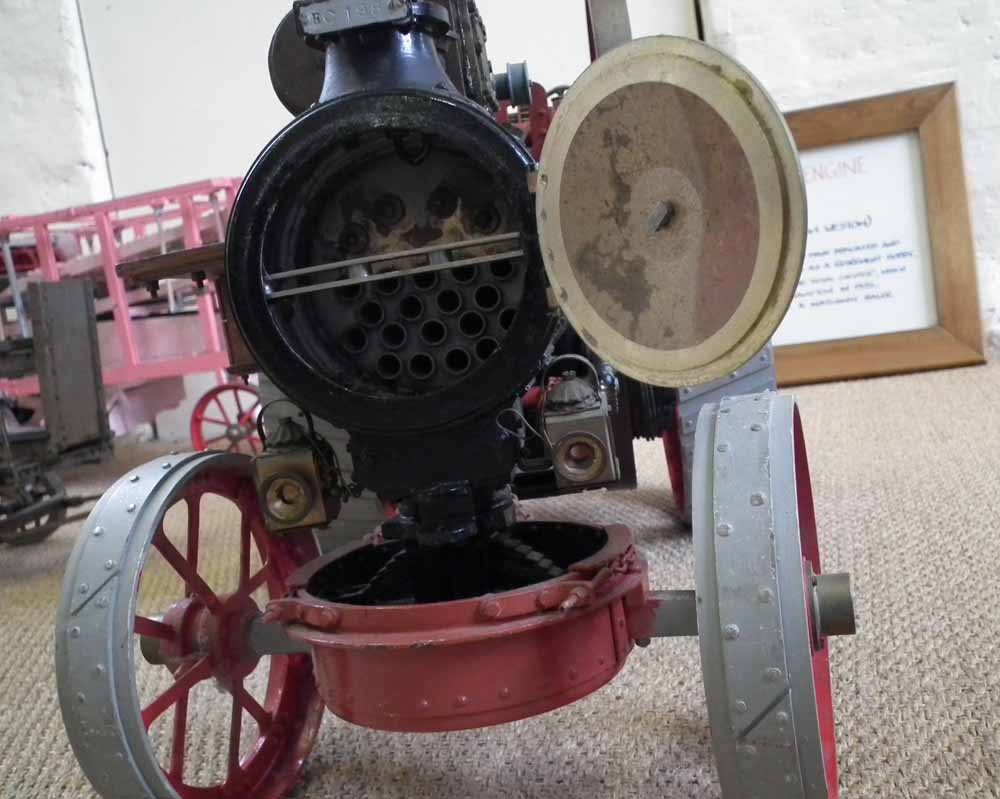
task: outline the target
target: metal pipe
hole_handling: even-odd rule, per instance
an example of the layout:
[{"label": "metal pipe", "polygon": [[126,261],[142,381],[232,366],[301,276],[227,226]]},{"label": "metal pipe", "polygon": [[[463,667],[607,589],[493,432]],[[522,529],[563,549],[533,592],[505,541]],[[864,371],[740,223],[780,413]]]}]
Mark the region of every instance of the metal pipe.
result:
[{"label": "metal pipe", "polygon": [[404,270],[399,270],[373,275],[369,275],[328,282],[321,284],[277,291],[273,291],[268,294],[268,300],[274,300],[286,297],[323,291],[340,287],[374,282],[395,278],[401,278],[424,273],[456,268],[462,266],[491,262],[497,260],[521,257],[525,254],[523,250],[516,250],[497,254],[446,262],[441,264],[432,264],[427,266]]},{"label": "metal pipe", "polygon": [[329,270],[347,268],[353,266],[364,266],[381,262],[468,248],[515,240],[521,235],[516,232],[511,232],[461,241],[444,243],[403,251],[379,254],[366,257],[361,257],[314,266],[294,269],[264,276],[266,280],[282,279],[301,276]]},{"label": "metal pipe", "polygon": [[655,606],[655,615],[651,632],[651,637],[685,637],[698,636],[696,600],[696,594],[694,590],[653,591],[650,596],[650,602]]},{"label": "metal pipe", "polygon": [[4,265],[14,302],[22,338],[31,338],[31,333],[20,288],[18,284],[16,272],[9,240],[5,237],[2,242],[2,246]]}]

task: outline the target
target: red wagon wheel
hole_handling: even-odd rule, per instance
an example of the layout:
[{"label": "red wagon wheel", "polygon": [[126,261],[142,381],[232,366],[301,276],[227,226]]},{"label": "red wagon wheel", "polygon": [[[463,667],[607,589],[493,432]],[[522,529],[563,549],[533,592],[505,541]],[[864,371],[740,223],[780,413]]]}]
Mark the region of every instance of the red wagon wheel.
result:
[{"label": "red wagon wheel", "polygon": [[102,797],[149,796],[158,799],[283,799],[292,789],[317,736],[323,713],[309,655],[269,635],[261,614],[268,600],[287,596],[290,573],[319,554],[311,534],[277,538],[268,534],[261,516],[248,457],[220,452],[158,459],[128,474],[103,497],[86,524],[70,563],[57,629],[57,679],[65,724],[81,766]]},{"label": "red wagon wheel", "polygon": [[261,406],[261,399],[256,387],[240,384],[222,384],[207,391],[199,400],[191,415],[191,437],[194,450],[201,451],[210,449],[257,454],[264,448],[258,436],[256,425]]}]

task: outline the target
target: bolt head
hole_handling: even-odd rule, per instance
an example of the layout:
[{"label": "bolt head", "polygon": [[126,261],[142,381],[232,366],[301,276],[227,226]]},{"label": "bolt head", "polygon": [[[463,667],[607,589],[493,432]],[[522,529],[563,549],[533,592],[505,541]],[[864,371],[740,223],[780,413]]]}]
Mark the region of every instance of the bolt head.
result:
[{"label": "bolt head", "polygon": [[501,615],[502,609],[500,603],[494,600],[484,601],[480,606],[480,612],[483,617],[487,619],[496,619]]}]

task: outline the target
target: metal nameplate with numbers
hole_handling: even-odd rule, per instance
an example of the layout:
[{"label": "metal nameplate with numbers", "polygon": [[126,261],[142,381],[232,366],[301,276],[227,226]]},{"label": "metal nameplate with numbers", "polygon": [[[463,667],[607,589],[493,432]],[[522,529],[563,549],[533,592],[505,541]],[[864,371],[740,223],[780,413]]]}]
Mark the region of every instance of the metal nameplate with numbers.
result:
[{"label": "metal nameplate with numbers", "polygon": [[295,7],[303,33],[312,36],[318,36],[390,22],[405,20],[409,16],[410,6],[406,0],[320,0],[319,2],[297,3]]}]

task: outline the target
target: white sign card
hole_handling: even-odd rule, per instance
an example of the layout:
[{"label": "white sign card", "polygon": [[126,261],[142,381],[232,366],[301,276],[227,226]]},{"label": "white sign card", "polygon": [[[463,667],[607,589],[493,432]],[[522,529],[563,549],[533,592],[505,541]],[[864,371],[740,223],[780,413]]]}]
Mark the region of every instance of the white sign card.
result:
[{"label": "white sign card", "polygon": [[792,345],[929,328],[938,324],[920,149],[917,133],[909,132],[801,152],[800,157],[806,185],[809,210],[809,229],[803,273],[789,311],[774,337],[774,345]]}]

